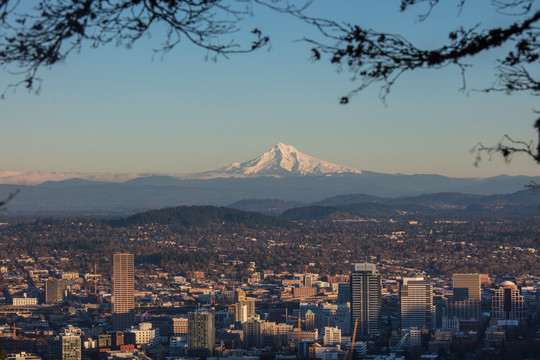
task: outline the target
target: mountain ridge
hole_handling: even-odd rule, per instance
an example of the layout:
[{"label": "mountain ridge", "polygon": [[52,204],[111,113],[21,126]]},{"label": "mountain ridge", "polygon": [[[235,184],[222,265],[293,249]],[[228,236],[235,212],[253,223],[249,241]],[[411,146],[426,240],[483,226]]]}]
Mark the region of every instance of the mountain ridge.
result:
[{"label": "mountain ridge", "polygon": [[313,176],[362,176],[364,180],[386,177],[385,181],[392,177],[396,179],[414,179],[417,184],[417,192],[423,192],[423,183],[427,184],[435,182],[451,184],[450,191],[463,190],[455,185],[461,182],[465,186],[471,186],[470,181],[476,181],[478,188],[472,192],[485,193],[483,187],[488,185],[494,188],[510,183],[517,184],[523,185],[540,177],[502,174],[490,177],[478,178],[457,178],[436,174],[424,174],[380,173],[367,170],[361,170],[324,161],[303,153],[292,146],[282,143],[278,143],[256,158],[242,162],[235,162],[227,166],[214,170],[196,173],[122,173],[86,172],[30,171],[0,170],[0,185],[10,185],[33,186],[42,184],[46,182],[55,182],[66,181],[74,179],[91,181],[95,183],[122,183],[159,185],[163,186],[167,185],[176,186],[181,180],[206,180],[224,178],[243,178],[272,177],[279,178]]},{"label": "mountain ridge", "polygon": [[[14,215],[29,216],[70,215],[75,214],[83,216],[91,214],[102,216],[123,214],[159,208],[183,205],[214,205],[223,206],[229,204],[245,210],[255,210],[275,214],[301,204],[312,204],[333,196],[341,196],[350,204],[384,202],[394,206],[400,201],[381,200],[380,197],[418,196],[428,193],[465,193],[481,195],[506,194],[522,190],[527,183],[533,182],[540,183],[540,177],[501,175],[489,178],[452,178],[434,174],[422,175],[386,174],[354,169],[326,162],[302,153],[293,147],[279,142],[257,158],[241,163],[235,163],[215,171],[186,176],[167,174],[115,174],[107,174],[108,178],[115,181],[100,181],[100,176],[93,174],[86,176],[74,176],[68,179],[65,173],[52,173],[61,181],[46,181],[36,185],[1,184],[3,180],[23,176],[16,172],[0,172],[0,194],[8,194],[19,189],[21,193],[3,209]],[[414,203],[423,202],[443,209],[464,207],[468,200],[453,199],[454,204],[428,197],[422,200],[408,199]],[[376,208],[382,212],[387,208],[379,205],[362,205],[363,209]],[[364,194],[353,199],[342,194]],[[242,202],[243,199],[255,199],[250,202]],[[339,205],[321,203],[318,205]],[[341,199],[334,199],[338,204]],[[446,195],[452,198],[456,195]]]},{"label": "mountain ridge", "polygon": [[218,177],[235,176],[274,176],[278,177],[287,176],[311,176],[341,174],[346,173],[359,174],[363,171],[353,168],[335,164],[315,158],[309,155],[302,153],[292,146],[280,142],[256,158],[243,162],[236,162],[222,168],[213,171],[201,173],[202,176],[214,176]]}]

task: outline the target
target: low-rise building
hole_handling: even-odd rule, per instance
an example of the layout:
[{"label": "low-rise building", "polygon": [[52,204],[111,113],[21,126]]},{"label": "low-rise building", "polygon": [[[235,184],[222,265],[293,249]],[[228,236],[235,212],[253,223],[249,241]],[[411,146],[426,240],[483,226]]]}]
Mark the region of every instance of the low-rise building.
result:
[{"label": "low-rise building", "polygon": [[135,343],[138,345],[157,345],[159,342],[159,328],[152,328],[152,323],[148,322],[144,322],[139,324],[139,326],[134,326],[127,331],[135,335]]}]

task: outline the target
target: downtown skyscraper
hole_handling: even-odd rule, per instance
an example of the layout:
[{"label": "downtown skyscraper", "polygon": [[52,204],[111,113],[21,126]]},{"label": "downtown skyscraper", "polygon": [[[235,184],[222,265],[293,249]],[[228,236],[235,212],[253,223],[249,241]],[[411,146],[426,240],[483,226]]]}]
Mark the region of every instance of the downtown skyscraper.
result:
[{"label": "downtown skyscraper", "polygon": [[503,281],[496,290],[492,298],[492,303],[491,320],[494,325],[509,325],[509,324],[513,325],[524,324],[526,321],[526,313],[524,297],[517,285],[510,281]]},{"label": "downtown skyscraper", "polygon": [[118,331],[124,330],[130,327],[134,324],[134,266],[134,254],[119,253],[114,254],[113,263],[113,318],[113,330]]},{"label": "downtown skyscraper", "polygon": [[381,313],[381,276],[378,271],[375,264],[365,263],[354,264],[354,268],[350,278],[350,291],[351,297],[350,301],[351,317],[351,329],[354,333],[354,326],[358,318],[358,324],[356,334],[357,337],[362,337],[378,335],[380,333]]},{"label": "downtown skyscraper", "polygon": [[481,314],[481,282],[479,274],[453,274],[453,296],[446,301],[445,314],[442,319],[445,328],[454,328],[458,330],[478,330],[480,326]]},{"label": "downtown skyscraper", "polygon": [[215,344],[215,314],[214,310],[200,310],[193,312],[188,313],[188,352],[190,356],[204,359],[213,355]]},{"label": "downtown skyscraper", "polygon": [[401,326],[402,330],[408,330],[412,327],[423,328],[430,330],[434,330],[434,314],[432,284],[429,278],[425,279],[422,277],[417,278],[403,278],[403,283],[400,289],[401,313]]},{"label": "downtown skyscraper", "polygon": [[480,275],[475,273],[476,274],[453,274],[453,296],[455,300],[463,300],[467,299],[481,301],[481,286]]}]

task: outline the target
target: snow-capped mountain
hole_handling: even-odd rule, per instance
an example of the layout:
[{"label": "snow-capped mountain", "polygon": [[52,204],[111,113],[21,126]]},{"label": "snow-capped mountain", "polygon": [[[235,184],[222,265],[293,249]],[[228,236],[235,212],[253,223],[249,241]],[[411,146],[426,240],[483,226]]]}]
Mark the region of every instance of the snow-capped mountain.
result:
[{"label": "snow-capped mountain", "polygon": [[335,164],[314,158],[299,151],[294,147],[282,143],[278,143],[260,156],[254,159],[241,163],[237,162],[223,168],[214,171],[198,174],[205,178],[216,177],[233,177],[256,176],[274,176],[278,177],[289,176],[306,176],[351,173],[361,174],[360,170]]},{"label": "snow-capped mountain", "polygon": [[320,160],[300,152],[295,148],[282,143],[278,143],[260,156],[252,160],[243,163],[237,162],[217,170],[199,173],[186,174],[176,173],[158,174],[148,173],[144,174],[138,173],[101,173],[79,172],[31,171],[20,171],[0,170],[0,184],[37,185],[47,181],[63,181],[76,178],[84,180],[119,183],[139,178],[160,175],[165,175],[177,179],[205,179],[231,177],[269,176],[280,177],[288,176],[321,175],[349,173],[361,174],[360,170],[347,167]]}]

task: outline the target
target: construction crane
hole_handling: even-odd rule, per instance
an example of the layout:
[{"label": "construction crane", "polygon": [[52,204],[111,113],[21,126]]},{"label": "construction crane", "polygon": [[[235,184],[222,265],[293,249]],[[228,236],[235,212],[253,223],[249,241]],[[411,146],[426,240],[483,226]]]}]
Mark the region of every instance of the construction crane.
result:
[{"label": "construction crane", "polygon": [[[301,330],[301,315],[297,316],[287,315],[289,314],[281,316],[286,317],[287,321],[290,318],[298,318],[298,326],[296,334],[296,341],[298,343],[300,342],[301,338],[302,331]],[[295,339],[291,336],[290,336],[293,340],[294,341]]]},{"label": "construction crane", "polygon": [[95,263],[94,266],[94,294],[97,296],[98,295],[97,290],[97,263]]},{"label": "construction crane", "polygon": [[146,318],[148,314],[158,309],[156,308],[152,308],[154,309],[149,309],[144,312],[145,313],[140,314],[141,321],[145,321],[147,320]]},{"label": "construction crane", "polygon": [[23,330],[20,328],[16,327],[16,324],[14,324],[10,327],[13,329],[12,335],[12,339],[15,340],[16,338],[16,330]]},{"label": "construction crane", "polygon": [[410,336],[410,332],[406,332],[402,337],[398,343],[391,349],[390,353],[395,353],[401,349],[405,342],[408,338]]},{"label": "construction crane", "polygon": [[300,342],[301,330],[301,315],[299,315],[298,318],[298,328],[297,341]]},{"label": "construction crane", "polygon": [[16,352],[17,345],[16,336],[16,330],[22,330],[22,329],[17,327],[15,323],[10,327],[13,329],[12,337],[13,343],[13,348],[15,354]]},{"label": "construction crane", "polygon": [[355,321],[354,329],[353,334],[351,346],[349,358],[349,360],[352,360],[356,335],[358,323],[359,318],[357,317]]}]

